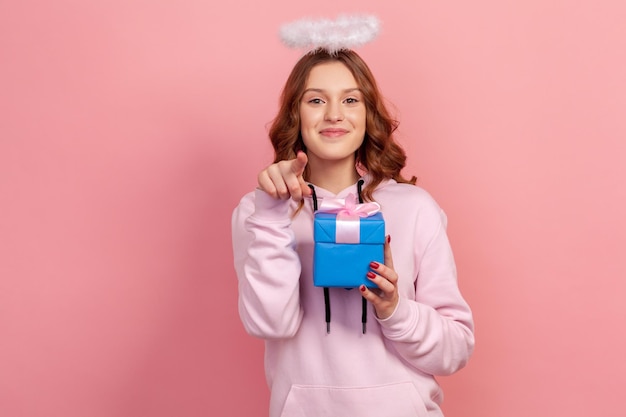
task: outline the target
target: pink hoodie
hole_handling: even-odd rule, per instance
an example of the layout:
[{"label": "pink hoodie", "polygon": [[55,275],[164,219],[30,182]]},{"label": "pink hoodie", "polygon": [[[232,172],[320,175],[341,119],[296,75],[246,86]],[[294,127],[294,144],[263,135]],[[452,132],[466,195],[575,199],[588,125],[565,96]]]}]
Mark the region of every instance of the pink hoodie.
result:
[{"label": "pink hoodie", "polygon": [[[332,311],[331,332],[326,332],[323,289],[312,284],[313,234],[313,212],[311,198],[307,198],[301,211],[292,217],[297,204],[290,200],[276,200],[260,189],[245,195],[234,212],[232,221],[234,260],[239,283],[239,310],[241,319],[248,333],[266,340],[265,365],[267,381],[271,391],[270,417],[312,417],[329,416],[388,417],[442,416],[440,405],[443,395],[433,375],[449,375],[463,367],[471,355],[474,344],[472,313],[458,289],[454,259],[445,230],[446,216],[429,194],[419,187],[386,180],[376,190],[372,196],[381,206],[386,224],[386,233],[390,235],[394,267],[399,276],[398,286],[400,301],[393,315],[384,320],[376,319],[372,306],[368,306],[367,332],[362,334],[361,315],[362,298],[358,290],[330,289]],[[317,198],[344,198],[351,193],[356,195],[356,184],[335,195],[316,186]]]}]

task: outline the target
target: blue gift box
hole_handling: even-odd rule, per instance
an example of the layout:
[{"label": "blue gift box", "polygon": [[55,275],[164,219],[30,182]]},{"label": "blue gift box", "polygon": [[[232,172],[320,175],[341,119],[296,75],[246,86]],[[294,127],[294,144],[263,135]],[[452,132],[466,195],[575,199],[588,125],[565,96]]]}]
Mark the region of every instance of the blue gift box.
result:
[{"label": "blue gift box", "polygon": [[337,214],[316,212],[314,222],[314,254],[313,275],[314,285],[320,287],[331,287],[354,288],[364,284],[368,287],[376,288],[375,284],[366,277],[367,272],[371,270],[369,265],[372,260],[383,264],[384,260],[385,225],[382,213],[378,212],[368,217],[362,217],[352,221],[359,222],[358,228],[359,232],[359,243],[338,243],[336,238],[337,232]]}]

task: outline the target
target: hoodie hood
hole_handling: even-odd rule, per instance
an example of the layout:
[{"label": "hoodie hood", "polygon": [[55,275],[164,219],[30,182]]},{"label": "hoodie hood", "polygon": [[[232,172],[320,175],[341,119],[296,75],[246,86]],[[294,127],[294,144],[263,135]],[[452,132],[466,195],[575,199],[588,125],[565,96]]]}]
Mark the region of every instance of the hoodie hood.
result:
[{"label": "hoodie hood", "polygon": [[[362,189],[371,182],[371,175],[366,173],[361,176],[357,182],[342,190],[336,194],[317,185],[312,183],[308,184],[314,188],[318,199],[329,198],[344,198],[351,194],[357,195],[357,186],[359,182],[363,181]],[[392,184],[396,183],[396,181],[392,179],[384,179],[376,188],[376,190],[380,190]]]}]

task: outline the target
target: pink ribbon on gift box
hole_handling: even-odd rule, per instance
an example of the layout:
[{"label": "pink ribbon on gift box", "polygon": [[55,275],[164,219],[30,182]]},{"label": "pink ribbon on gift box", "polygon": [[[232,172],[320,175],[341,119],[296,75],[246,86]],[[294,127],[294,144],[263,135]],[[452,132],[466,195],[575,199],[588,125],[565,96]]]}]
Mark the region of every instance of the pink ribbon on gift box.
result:
[{"label": "pink ribbon on gift box", "polygon": [[337,214],[336,223],[336,243],[360,243],[360,218],[364,217],[368,217],[380,211],[380,205],[375,202],[370,202],[357,204],[354,194],[349,194],[345,199],[333,198],[329,199],[325,198],[318,209],[318,212]]}]

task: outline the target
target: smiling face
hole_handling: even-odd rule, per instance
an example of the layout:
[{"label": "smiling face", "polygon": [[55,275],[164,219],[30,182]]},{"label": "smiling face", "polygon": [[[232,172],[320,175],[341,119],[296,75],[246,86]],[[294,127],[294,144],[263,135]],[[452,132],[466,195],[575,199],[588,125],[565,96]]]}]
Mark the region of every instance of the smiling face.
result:
[{"label": "smiling face", "polygon": [[334,61],[320,64],[312,68],[307,79],[305,91],[300,104],[300,123],[302,138],[307,150],[309,164],[313,167],[333,163],[348,163],[354,165],[355,159],[355,152],[363,142],[366,130],[366,109],[361,92],[357,83],[351,72],[343,63]]}]

